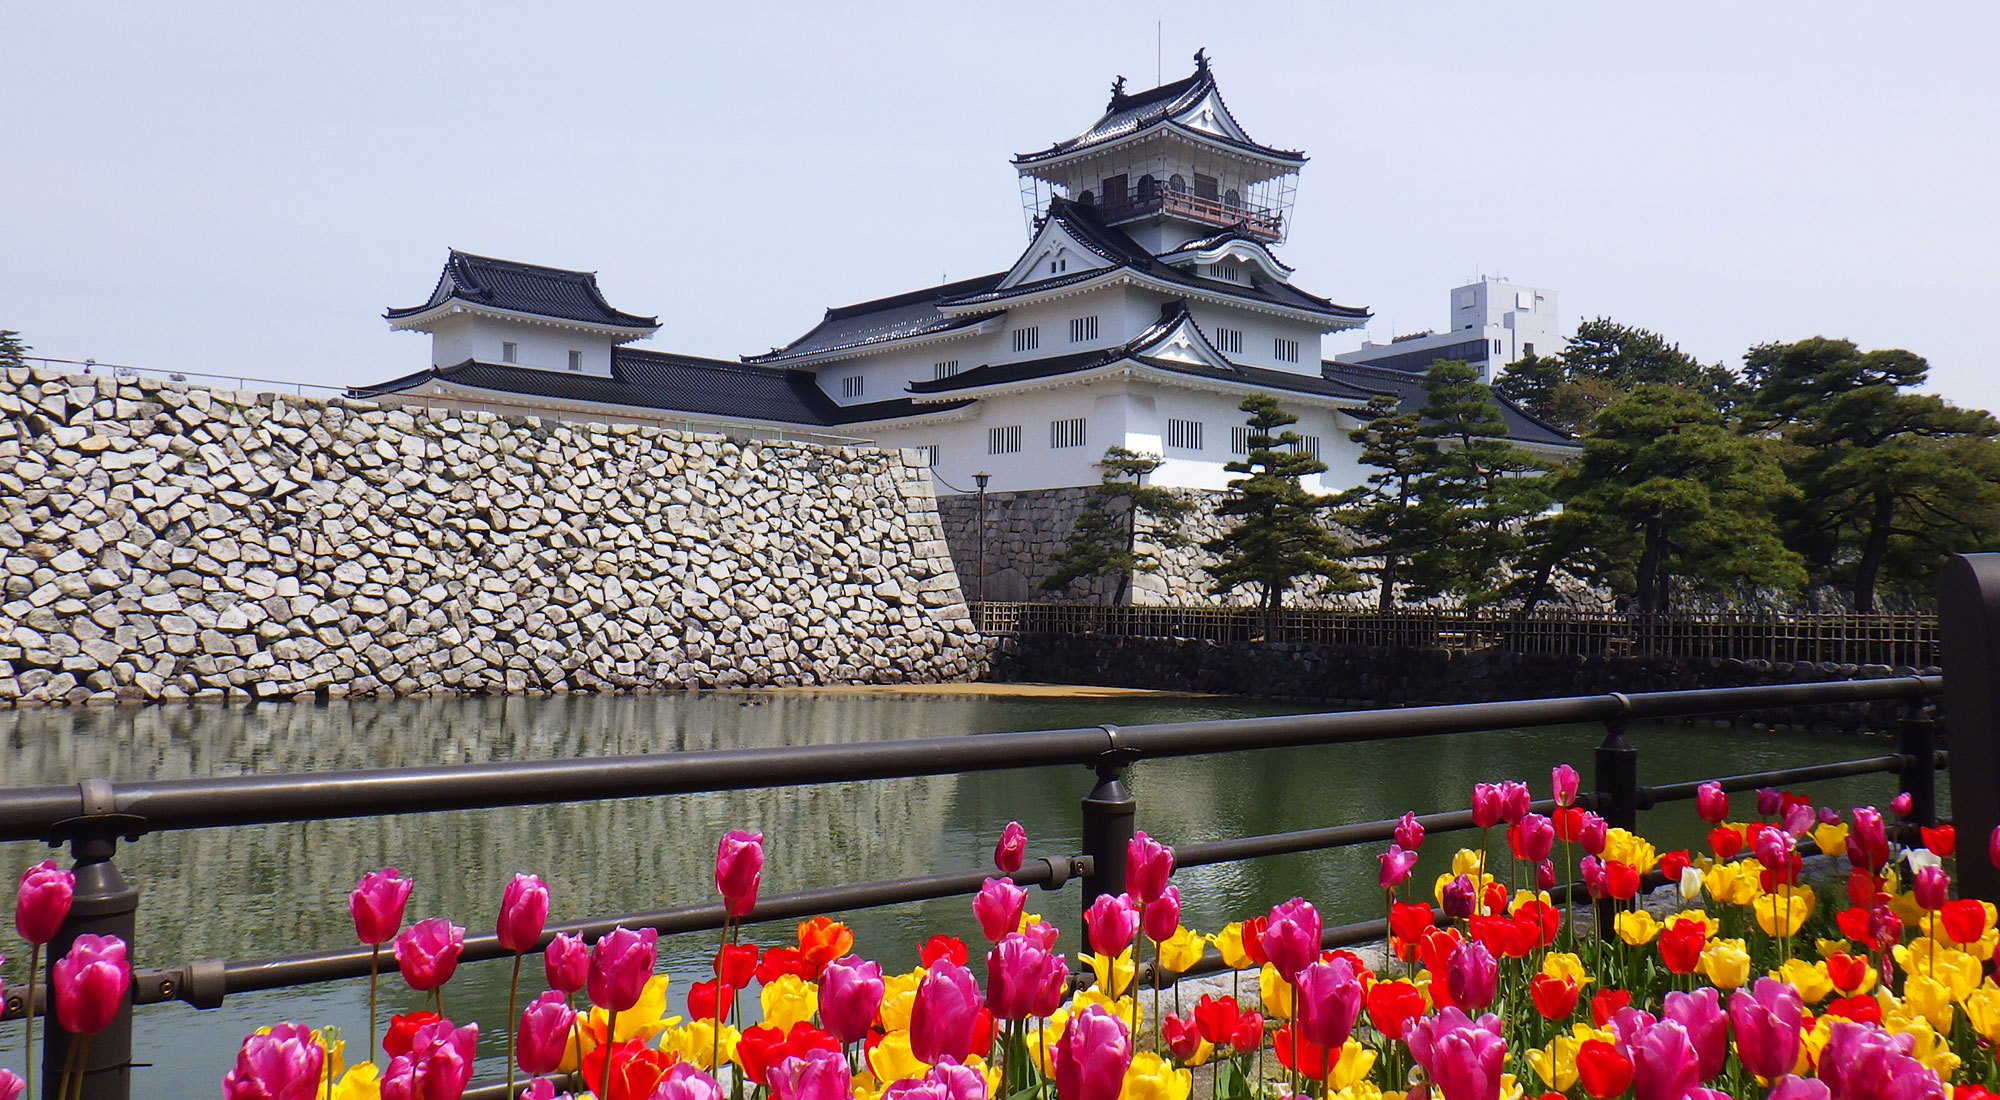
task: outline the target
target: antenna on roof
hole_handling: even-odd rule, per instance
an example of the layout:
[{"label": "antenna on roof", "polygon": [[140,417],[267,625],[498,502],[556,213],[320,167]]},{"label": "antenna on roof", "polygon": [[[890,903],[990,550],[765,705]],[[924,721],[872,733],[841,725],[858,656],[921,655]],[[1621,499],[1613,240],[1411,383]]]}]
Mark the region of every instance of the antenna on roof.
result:
[{"label": "antenna on roof", "polygon": [[1161,20],[1156,20],[1156,87],[1163,83],[1163,64],[1162,60],[1163,24]]}]

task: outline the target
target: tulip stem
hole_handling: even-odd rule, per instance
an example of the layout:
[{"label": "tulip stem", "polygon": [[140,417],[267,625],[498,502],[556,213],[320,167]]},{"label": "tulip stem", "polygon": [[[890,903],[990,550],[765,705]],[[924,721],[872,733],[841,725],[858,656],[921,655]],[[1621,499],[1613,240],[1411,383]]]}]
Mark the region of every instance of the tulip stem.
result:
[{"label": "tulip stem", "polygon": [[514,1091],[516,1054],[515,1053],[515,1035],[519,1025],[516,1016],[517,990],[522,963],[522,953],[515,952],[510,983],[508,1013],[506,1018],[507,1036],[507,1094],[513,1097]]},{"label": "tulip stem", "polygon": [[23,1095],[33,1098],[34,1054],[34,1028],[36,1017],[36,989],[39,976],[39,958],[40,944],[32,941],[28,980],[27,1011],[25,1018],[24,1085]]},{"label": "tulip stem", "polygon": [[75,1043],[71,1048],[68,1068],[61,1092],[66,1095],[73,1093],[77,1100],[81,1100],[87,1047],[91,1035],[85,1034],[77,1037]]},{"label": "tulip stem", "polygon": [[608,1013],[607,1027],[604,1045],[605,1050],[603,1078],[604,1090],[604,1096],[609,1097],[611,1093],[611,1059],[613,1050],[615,1046],[615,1027],[617,1011],[611,1009]]},{"label": "tulip stem", "polygon": [[381,946],[379,942],[372,945],[370,972],[368,1017],[369,1021],[369,1044],[370,1062],[373,1066],[377,1050],[377,984]]}]

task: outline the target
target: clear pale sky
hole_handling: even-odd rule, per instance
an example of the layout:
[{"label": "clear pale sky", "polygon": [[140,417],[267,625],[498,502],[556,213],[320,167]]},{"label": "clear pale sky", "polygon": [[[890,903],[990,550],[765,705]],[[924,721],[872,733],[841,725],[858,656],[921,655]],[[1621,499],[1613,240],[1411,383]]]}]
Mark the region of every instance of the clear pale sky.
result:
[{"label": "clear pale sky", "polygon": [[1984,5],[1513,3],[1041,5],[260,4],[7,4],[1,14],[0,328],[19,329],[40,355],[340,385],[376,382],[428,364],[428,337],[389,332],[379,313],[426,298],[449,248],[597,272],[612,305],[663,320],[649,346],[728,359],[789,341],[837,305],[1006,268],[1026,241],[1010,156],[1079,132],[1101,112],[1114,74],[1139,88],[1187,74],[1195,47],[1206,46],[1232,112],[1258,141],[1308,152],[1285,258],[1306,290],[1376,311],[1372,339],[1444,323],[1447,289],[1483,272],[1555,289],[1571,321],[1599,315],[1659,331],[1704,360],[1737,363],[1750,344],[1823,334],[1927,355],[1935,389],[1961,403],[2000,409],[1992,352],[2000,165],[2000,8]]}]

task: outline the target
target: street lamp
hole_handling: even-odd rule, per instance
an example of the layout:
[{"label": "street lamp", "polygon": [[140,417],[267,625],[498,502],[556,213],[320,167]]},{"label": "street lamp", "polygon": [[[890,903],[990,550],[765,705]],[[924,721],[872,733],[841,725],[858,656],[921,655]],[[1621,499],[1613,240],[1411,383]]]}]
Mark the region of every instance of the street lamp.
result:
[{"label": "street lamp", "polygon": [[986,490],[991,476],[985,471],[973,474],[977,490],[977,532],[978,574],[977,597],[983,613],[986,600],[987,555],[986,550]]}]

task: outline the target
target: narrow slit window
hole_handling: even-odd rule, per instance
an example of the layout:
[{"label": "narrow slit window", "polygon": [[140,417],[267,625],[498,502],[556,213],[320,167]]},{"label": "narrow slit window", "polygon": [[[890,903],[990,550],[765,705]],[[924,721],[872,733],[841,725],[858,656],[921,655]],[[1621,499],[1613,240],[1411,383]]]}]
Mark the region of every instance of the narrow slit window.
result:
[{"label": "narrow slit window", "polygon": [[993,427],[988,429],[988,454],[1019,453],[1022,448],[1022,425],[1013,426]]},{"label": "narrow slit window", "polygon": [[953,359],[934,363],[934,380],[952,377],[958,373],[960,368],[960,360]]},{"label": "narrow slit window", "polygon": [[1029,326],[1012,330],[1012,348],[1016,353],[1037,350],[1039,347],[1039,326]]},{"label": "narrow slit window", "polygon": [[1166,423],[1166,445],[1171,448],[1199,451],[1203,446],[1203,423],[1197,420],[1169,418]]},{"label": "narrow slit window", "polygon": [[1249,426],[1244,425],[1232,426],[1231,439],[1231,450],[1233,454],[1241,456],[1250,454],[1249,440],[1250,434]]},{"label": "narrow slit window", "polygon": [[1069,338],[1071,343],[1079,343],[1097,339],[1099,332],[1099,317],[1094,315],[1077,318],[1069,320]]},{"label": "narrow slit window", "polygon": [[863,395],[865,383],[863,375],[847,375],[842,378],[842,392],[843,398],[855,398]]},{"label": "narrow slit window", "polygon": [[1217,350],[1227,354],[1241,354],[1244,346],[1244,335],[1243,330],[1223,327],[1219,327],[1215,330]]},{"label": "narrow slit window", "polygon": [[1296,339],[1277,337],[1274,341],[1274,356],[1279,362],[1298,363],[1300,356],[1300,344]]},{"label": "narrow slit window", "polygon": [[921,465],[925,468],[935,468],[938,462],[939,452],[939,445],[935,444],[920,445],[912,449],[918,453]]},{"label": "narrow slit window", "polygon": [[1072,418],[1051,421],[1051,449],[1059,449],[1081,447],[1085,445],[1086,418]]}]

